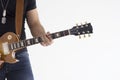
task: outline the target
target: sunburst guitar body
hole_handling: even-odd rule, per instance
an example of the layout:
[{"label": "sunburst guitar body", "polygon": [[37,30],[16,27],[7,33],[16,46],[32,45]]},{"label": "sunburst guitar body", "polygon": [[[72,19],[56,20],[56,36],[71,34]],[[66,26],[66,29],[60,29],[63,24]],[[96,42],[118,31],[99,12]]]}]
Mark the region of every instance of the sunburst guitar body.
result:
[{"label": "sunburst guitar body", "polygon": [[9,32],[5,33],[1,38],[0,36],[0,48],[1,60],[3,60],[8,63],[15,63],[19,60],[15,59],[15,52],[13,52],[19,49],[13,49],[15,50],[10,49],[10,45],[8,44],[15,42],[19,42],[19,40],[16,34],[15,34],[11,32]]}]

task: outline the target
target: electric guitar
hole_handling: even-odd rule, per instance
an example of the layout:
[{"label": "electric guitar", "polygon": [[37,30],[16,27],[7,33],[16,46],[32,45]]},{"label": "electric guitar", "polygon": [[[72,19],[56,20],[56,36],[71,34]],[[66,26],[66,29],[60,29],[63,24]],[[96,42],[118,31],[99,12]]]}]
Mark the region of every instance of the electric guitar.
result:
[{"label": "electric guitar", "polygon": [[[42,42],[42,39],[39,37],[35,37],[30,39],[24,40],[19,40],[19,39],[15,33],[11,32],[6,32],[8,33],[3,34],[1,38],[0,36],[0,48],[1,60],[3,60],[8,63],[16,63],[18,61],[15,57],[15,51],[16,51],[18,50],[26,47],[29,46]],[[53,38],[51,39],[54,39],[62,37],[69,35],[76,35],[74,36],[81,35],[89,34],[93,33],[93,29],[91,23],[85,23],[87,24],[73,26],[73,28],[67,30],[56,32],[49,35]]]}]

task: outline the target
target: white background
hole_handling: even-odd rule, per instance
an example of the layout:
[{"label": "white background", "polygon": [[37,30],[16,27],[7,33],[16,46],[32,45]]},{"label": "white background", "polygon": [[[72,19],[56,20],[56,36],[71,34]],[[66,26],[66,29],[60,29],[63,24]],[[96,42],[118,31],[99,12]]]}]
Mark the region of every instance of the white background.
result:
[{"label": "white background", "polygon": [[[63,30],[69,29],[76,25],[76,23],[80,24],[81,22],[83,23],[86,21],[91,23],[93,27],[93,34],[89,37],[84,38],[80,39],[79,39],[78,35],[77,37],[72,35],[57,39],[55,39],[53,44],[51,46],[45,47],[44,47],[39,44],[28,47],[30,54],[30,58],[34,75],[35,79],[36,80],[120,80],[120,41],[120,35],[119,37],[120,31],[120,4],[120,0],[37,0],[38,11],[40,20],[46,31],[50,31],[51,33]],[[29,31],[28,27],[26,30],[28,33]],[[29,33],[27,38],[31,37]]]}]

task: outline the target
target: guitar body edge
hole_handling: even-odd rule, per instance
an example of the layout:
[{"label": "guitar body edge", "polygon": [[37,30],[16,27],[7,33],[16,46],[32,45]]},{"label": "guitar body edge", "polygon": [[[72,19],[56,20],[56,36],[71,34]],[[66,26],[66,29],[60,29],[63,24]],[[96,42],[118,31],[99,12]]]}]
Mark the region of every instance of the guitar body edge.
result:
[{"label": "guitar body edge", "polygon": [[15,33],[11,32],[8,32],[6,33],[1,37],[0,38],[0,48],[1,60],[2,60],[8,63],[16,63],[17,61],[17,59],[15,59],[15,54],[14,50],[7,50],[8,52],[7,54],[5,50],[6,48],[5,49],[3,45],[7,43],[7,44],[15,42],[18,42],[19,40],[19,39]]}]

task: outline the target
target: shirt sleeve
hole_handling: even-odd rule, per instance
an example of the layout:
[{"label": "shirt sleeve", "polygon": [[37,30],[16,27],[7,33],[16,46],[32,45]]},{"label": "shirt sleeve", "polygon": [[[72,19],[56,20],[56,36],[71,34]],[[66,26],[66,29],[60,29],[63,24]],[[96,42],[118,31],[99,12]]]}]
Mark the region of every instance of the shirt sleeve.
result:
[{"label": "shirt sleeve", "polygon": [[27,11],[31,10],[36,8],[36,0],[28,0],[27,7]]}]

